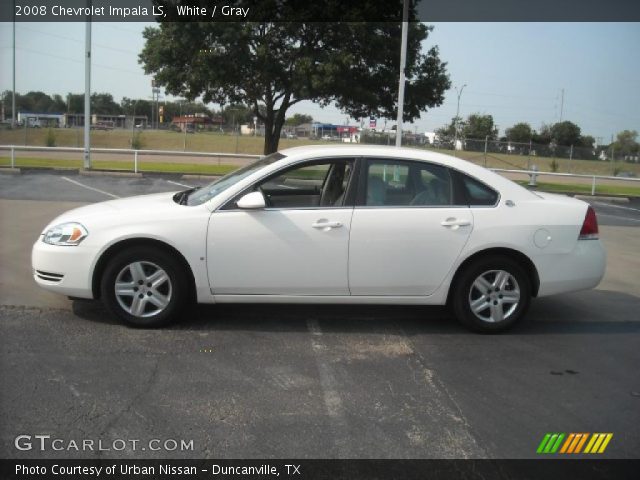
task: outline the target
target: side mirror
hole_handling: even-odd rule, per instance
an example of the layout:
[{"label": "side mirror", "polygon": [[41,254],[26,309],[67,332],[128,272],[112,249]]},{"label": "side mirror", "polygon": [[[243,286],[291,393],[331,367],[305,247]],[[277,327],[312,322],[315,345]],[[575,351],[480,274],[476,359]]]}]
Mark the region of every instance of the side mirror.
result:
[{"label": "side mirror", "polygon": [[239,208],[244,209],[263,209],[266,205],[264,197],[262,193],[257,191],[243,195],[236,203]]}]

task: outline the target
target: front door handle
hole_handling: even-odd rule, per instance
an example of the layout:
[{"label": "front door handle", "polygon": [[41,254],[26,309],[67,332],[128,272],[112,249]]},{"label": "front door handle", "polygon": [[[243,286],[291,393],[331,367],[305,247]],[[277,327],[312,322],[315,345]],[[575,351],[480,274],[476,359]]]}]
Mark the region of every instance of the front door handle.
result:
[{"label": "front door handle", "polygon": [[471,225],[471,221],[464,219],[458,219],[454,217],[450,217],[445,220],[441,222],[441,225],[445,227],[449,227],[454,230],[457,229],[462,226],[467,226]]},{"label": "front door handle", "polygon": [[311,225],[313,228],[325,230],[329,230],[333,228],[338,228],[342,227],[342,223],[337,221],[330,221],[323,219],[317,221]]}]

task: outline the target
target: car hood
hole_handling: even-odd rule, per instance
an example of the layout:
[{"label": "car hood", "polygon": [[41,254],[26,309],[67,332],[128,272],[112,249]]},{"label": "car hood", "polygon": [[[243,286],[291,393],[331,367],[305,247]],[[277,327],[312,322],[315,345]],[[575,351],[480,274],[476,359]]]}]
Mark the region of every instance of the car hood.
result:
[{"label": "car hood", "polygon": [[112,219],[136,216],[138,214],[143,215],[139,218],[148,218],[158,216],[162,216],[169,209],[180,209],[185,207],[177,204],[173,199],[176,192],[162,193],[129,197],[96,203],[73,209],[66,212],[56,218],[45,227],[45,231],[53,226],[67,222],[78,222],[88,227],[92,224]]}]

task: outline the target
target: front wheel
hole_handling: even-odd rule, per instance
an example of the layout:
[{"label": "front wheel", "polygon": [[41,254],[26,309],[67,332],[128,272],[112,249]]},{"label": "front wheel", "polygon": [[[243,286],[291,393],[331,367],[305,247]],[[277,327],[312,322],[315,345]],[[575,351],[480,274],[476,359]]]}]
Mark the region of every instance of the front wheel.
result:
[{"label": "front wheel", "polygon": [[511,327],[523,318],[529,307],[531,296],[531,287],[529,278],[521,265],[509,257],[496,256],[478,259],[465,268],[454,286],[452,304],[455,315],[462,324],[474,331],[487,333],[503,331]]},{"label": "front wheel", "polygon": [[109,261],[102,278],[101,291],[103,301],[109,310],[129,324],[140,327],[159,327],[175,320],[188,299],[187,285],[189,284],[184,269],[176,259],[163,251],[154,248],[134,247],[118,254]]}]

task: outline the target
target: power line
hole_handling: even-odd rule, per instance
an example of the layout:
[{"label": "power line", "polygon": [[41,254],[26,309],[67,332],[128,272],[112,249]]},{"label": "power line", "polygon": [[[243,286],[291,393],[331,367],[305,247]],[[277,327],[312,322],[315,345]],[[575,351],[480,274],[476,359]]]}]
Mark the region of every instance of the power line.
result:
[{"label": "power line", "polygon": [[[77,59],[54,54],[42,52],[24,47],[16,47],[16,49],[21,50],[40,55],[72,62],[84,64],[84,60]],[[92,63],[92,65],[98,67],[111,70],[118,71],[129,74],[139,76],[144,76],[144,74],[140,72],[136,72],[129,70],[120,68],[96,63]]]},{"label": "power line", "polygon": [[[23,30],[41,34],[53,37],[71,41],[77,43],[83,43],[83,40],[58,34],[43,31],[22,26],[19,26],[20,30]],[[102,48],[122,53],[133,55],[138,55],[130,50],[121,49],[94,42],[92,46],[98,46]]]}]

